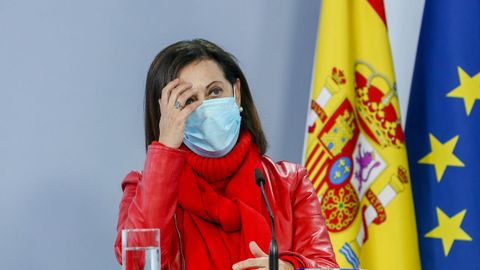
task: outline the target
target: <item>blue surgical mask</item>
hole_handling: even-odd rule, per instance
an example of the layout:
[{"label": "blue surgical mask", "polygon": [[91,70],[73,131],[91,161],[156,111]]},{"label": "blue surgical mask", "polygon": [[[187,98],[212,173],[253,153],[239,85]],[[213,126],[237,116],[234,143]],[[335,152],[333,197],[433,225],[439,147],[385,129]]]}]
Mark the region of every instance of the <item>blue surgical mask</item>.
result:
[{"label": "blue surgical mask", "polygon": [[236,103],[235,96],[231,97],[217,98],[203,101],[202,105],[195,110],[188,118],[185,125],[184,144],[195,153],[201,156],[214,158],[223,157],[232,150],[236,143],[239,135],[240,130],[241,118],[239,108]]}]

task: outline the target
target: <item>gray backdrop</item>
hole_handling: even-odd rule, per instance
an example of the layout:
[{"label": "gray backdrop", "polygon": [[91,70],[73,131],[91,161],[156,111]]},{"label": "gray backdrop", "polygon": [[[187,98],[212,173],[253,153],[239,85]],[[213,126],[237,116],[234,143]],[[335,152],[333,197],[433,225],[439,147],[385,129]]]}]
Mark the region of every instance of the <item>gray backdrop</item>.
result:
[{"label": "gray backdrop", "polygon": [[[118,207],[121,196],[120,181],[130,169],[142,169],[145,154],[142,119],[144,82],[149,63],[160,49],[175,41],[200,37],[214,41],[237,56],[249,82],[270,143],[268,154],[274,158],[300,162],[301,158],[312,68],[320,6],[320,0],[302,0],[280,1],[272,0],[214,1],[196,0],[192,1],[58,0],[31,1],[17,0],[1,0],[0,9],[0,268],[9,270],[24,269],[119,269],[112,253]],[[422,5],[410,0],[400,4],[387,1],[387,10],[405,10],[411,18],[405,27],[405,16],[394,14],[390,31],[399,35],[392,37],[394,57],[400,63],[396,66],[404,108],[407,101]]]}]

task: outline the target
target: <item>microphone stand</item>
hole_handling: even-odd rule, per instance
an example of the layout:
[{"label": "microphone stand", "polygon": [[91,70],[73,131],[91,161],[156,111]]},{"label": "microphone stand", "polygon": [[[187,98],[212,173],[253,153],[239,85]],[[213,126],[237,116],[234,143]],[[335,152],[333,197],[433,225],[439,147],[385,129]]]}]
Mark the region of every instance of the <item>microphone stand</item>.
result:
[{"label": "microphone stand", "polygon": [[257,185],[260,187],[270,218],[271,224],[271,229],[272,237],[269,248],[269,270],[277,270],[279,269],[278,260],[278,246],[275,235],[274,216],[268,200],[266,194],[264,186],[265,182],[263,175],[259,169],[255,169],[255,177]]}]

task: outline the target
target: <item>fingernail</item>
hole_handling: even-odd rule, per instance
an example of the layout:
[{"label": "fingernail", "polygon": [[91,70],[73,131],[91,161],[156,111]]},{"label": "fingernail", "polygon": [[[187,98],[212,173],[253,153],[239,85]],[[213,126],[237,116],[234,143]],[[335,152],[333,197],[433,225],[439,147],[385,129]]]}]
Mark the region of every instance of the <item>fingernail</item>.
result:
[{"label": "fingernail", "polygon": [[233,265],[232,268],[232,270],[237,270],[238,268],[238,266],[237,265]]}]

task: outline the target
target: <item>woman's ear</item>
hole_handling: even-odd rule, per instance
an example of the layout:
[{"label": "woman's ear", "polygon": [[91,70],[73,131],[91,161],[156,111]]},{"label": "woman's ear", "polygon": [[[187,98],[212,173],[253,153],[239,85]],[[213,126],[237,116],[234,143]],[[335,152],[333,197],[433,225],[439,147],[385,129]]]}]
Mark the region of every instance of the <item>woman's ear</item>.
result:
[{"label": "woman's ear", "polygon": [[241,107],[241,83],[239,79],[237,78],[235,83],[234,86],[235,95],[236,99],[236,104],[237,102],[238,107]]}]

